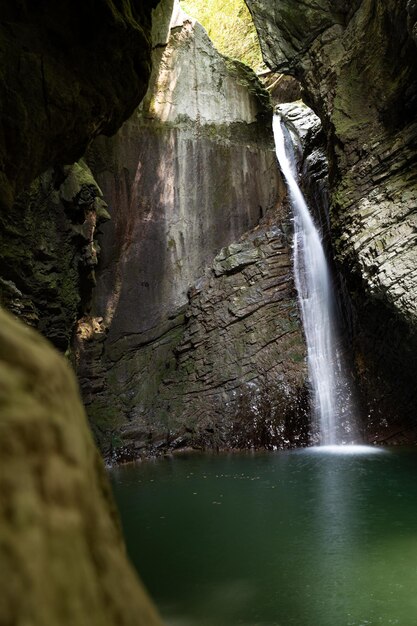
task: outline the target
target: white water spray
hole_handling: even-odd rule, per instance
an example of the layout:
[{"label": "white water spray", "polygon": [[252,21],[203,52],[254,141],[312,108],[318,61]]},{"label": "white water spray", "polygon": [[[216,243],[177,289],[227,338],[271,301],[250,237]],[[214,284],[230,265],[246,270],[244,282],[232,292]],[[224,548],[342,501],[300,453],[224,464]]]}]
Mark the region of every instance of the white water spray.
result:
[{"label": "white water spray", "polygon": [[296,180],[297,175],[294,154],[286,154],[292,146],[286,146],[280,115],[275,115],[273,119],[273,127],[277,157],[288,186],[294,219],[294,273],[306,339],[308,359],[308,370],[312,388],[314,413],[320,435],[320,444],[328,446],[341,443],[338,428],[347,409],[342,404],[339,391],[343,385],[346,389],[346,382],[342,380],[342,370],[337,345],[337,333],[335,323],[335,310],[330,273],[319,232],[315,225],[305,200]]}]

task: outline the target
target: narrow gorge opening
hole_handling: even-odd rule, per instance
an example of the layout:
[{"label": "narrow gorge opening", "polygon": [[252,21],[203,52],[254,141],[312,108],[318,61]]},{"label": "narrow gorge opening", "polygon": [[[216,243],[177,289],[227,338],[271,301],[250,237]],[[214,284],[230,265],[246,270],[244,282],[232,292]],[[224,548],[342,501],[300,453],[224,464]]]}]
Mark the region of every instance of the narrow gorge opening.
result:
[{"label": "narrow gorge opening", "polygon": [[[160,626],[162,618],[170,626],[358,626],[368,624],[414,626],[417,553],[413,534],[417,512],[416,471],[417,340],[416,9],[413,0],[304,0],[266,0],[188,1],[166,0],[5,2],[0,22],[0,294],[0,444],[0,589],[0,623],[40,626]],[[159,608],[154,609],[127,558],[109,488],[109,477],[120,512],[129,554]],[[275,119],[276,147],[270,123],[277,104],[287,130]],[[290,161],[288,137],[294,139],[298,179]]]}]

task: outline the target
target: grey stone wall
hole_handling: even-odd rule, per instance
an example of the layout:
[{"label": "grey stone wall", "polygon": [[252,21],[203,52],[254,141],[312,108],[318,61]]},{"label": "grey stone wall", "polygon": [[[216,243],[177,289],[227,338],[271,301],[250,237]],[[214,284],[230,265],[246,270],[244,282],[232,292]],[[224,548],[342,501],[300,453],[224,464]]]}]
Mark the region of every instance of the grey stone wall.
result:
[{"label": "grey stone wall", "polygon": [[[237,398],[261,364],[253,354],[262,353],[267,344],[280,363],[288,347],[280,341],[274,349],[273,321],[268,316],[263,324],[261,311],[270,316],[277,305],[262,288],[265,269],[257,269],[262,284],[249,288],[250,298],[258,299],[259,319],[252,317],[251,342],[244,324],[224,321],[228,345],[228,375],[224,378],[221,335],[212,334],[201,342],[218,343],[210,364],[219,392],[216,397],[216,419],[203,414],[203,406],[213,406],[213,398],[203,370],[198,394],[191,391],[193,384],[192,369],[200,371],[199,352],[191,352],[188,363],[178,356],[193,318],[206,317],[202,327],[215,324],[206,309],[197,314],[189,300],[189,290],[221,250],[255,227],[268,210],[278,205],[286,193],[276,164],[271,127],[272,110],[267,94],[248,67],[219,55],[199,24],[183,15],[177,16],[168,43],[157,48],[151,86],[143,104],[115,137],[96,141],[87,158],[112,213],[112,220],[102,228],[101,251],[92,315],[81,320],[76,343],[77,365],[87,409],[97,437],[107,452],[127,445],[138,452],[171,446],[172,441],[197,445],[202,432],[223,420],[228,427],[216,427],[217,437],[207,437],[207,446],[230,443],[227,407],[234,394]],[[283,309],[276,308],[277,317],[283,314],[282,325],[290,324],[289,337],[302,344],[292,293],[288,250],[281,240],[285,253],[276,251],[278,265],[285,256],[285,277],[280,295],[287,302]],[[238,263],[231,278],[214,277],[217,301],[231,297],[229,281],[240,280],[245,291],[245,273]],[[284,375],[286,392],[294,396],[302,385],[298,370],[292,381]],[[302,361],[299,344],[293,353]],[[277,337],[283,332],[277,319]],[[292,309],[291,325],[287,310]],[[272,371],[272,360],[266,369]],[[228,310],[221,308],[220,317]]]}]

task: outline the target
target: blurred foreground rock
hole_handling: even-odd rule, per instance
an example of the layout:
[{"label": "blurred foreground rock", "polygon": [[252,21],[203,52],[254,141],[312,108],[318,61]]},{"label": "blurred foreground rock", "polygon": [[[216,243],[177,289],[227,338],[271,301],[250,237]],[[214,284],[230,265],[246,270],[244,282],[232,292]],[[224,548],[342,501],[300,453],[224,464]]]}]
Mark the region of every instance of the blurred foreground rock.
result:
[{"label": "blurred foreground rock", "polygon": [[80,400],[74,375],[65,361],[43,338],[5,312],[0,311],[0,621],[1,626],[125,626],[156,626],[161,623],[127,559],[104,467],[93,443]]}]

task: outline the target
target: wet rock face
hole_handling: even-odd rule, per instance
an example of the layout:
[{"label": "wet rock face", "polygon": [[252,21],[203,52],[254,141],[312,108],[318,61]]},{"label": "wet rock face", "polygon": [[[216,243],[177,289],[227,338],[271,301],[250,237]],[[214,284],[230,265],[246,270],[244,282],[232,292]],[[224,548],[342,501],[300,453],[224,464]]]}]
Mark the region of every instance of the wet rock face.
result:
[{"label": "wet rock face", "polygon": [[[97,287],[94,292],[92,315],[81,320],[76,341],[77,366],[89,415],[99,441],[107,451],[112,440],[117,444],[137,442],[152,450],[156,438],[170,439],[183,430],[188,420],[199,429],[198,420],[203,421],[201,409],[186,410],[187,403],[179,402],[180,388],[187,386],[190,372],[178,362],[175,350],[185,331],[184,311],[189,307],[188,291],[220,250],[254,227],[269,208],[285,195],[276,164],[271,127],[272,112],[267,94],[248,67],[217,54],[201,25],[181,15],[174,23],[168,43],[155,48],[155,70],[148,93],[139,109],[114,138],[97,140],[89,151],[88,161],[112,213],[112,219],[103,229]],[[236,388],[246,383],[236,356]],[[210,402],[210,389],[202,385],[199,403]],[[169,390],[164,380],[178,368],[180,372]],[[240,256],[217,263],[239,263],[235,272],[240,272]],[[213,360],[212,368],[222,368],[220,353]],[[220,378],[218,384],[220,390],[228,381]],[[169,394],[176,396],[176,401],[168,402]],[[220,392],[216,412],[220,414]],[[223,409],[227,401],[228,390],[223,399]]]},{"label": "wet rock face", "polygon": [[[366,0],[349,3],[307,3],[307,20],[299,20],[296,14],[300,9],[290,7],[290,3],[248,0],[260,33],[269,65],[282,67],[299,78],[309,102],[321,117],[327,137],[331,188],[331,229],[338,262],[347,283],[356,312],[355,353],[367,402],[383,408],[384,417],[400,431],[400,425],[414,422],[417,367],[416,352],[406,346],[416,346],[417,311],[415,295],[417,252],[415,210],[417,203],[416,157],[417,147],[417,128],[415,117],[417,98],[417,60],[415,40],[415,2],[405,0],[376,3]],[[368,426],[373,436],[381,431],[380,420],[373,417]],[[286,10],[292,14],[284,20]]]},{"label": "wet rock face", "polygon": [[104,468],[89,431],[74,375],[66,361],[37,332],[0,310],[0,487],[1,495],[0,518],[0,580],[2,600],[0,604],[0,623],[5,625],[29,623],[38,626],[74,625],[127,626],[157,626],[161,623],[127,559],[119,526]]},{"label": "wet rock face", "polygon": [[292,276],[292,261],[287,239],[278,225],[278,215],[271,215],[264,225],[253,230],[240,241],[222,249],[205,275],[190,289],[188,306],[185,312],[184,334],[175,349],[176,371],[164,380],[167,396],[174,405],[180,401],[182,405],[179,442],[216,447],[285,447],[307,443],[305,381],[305,349]]},{"label": "wet rock face", "polygon": [[16,190],[20,191],[52,163],[72,163],[82,155],[91,139],[101,133],[112,134],[131,113],[145,94],[150,73],[151,55],[151,13],[158,1],[129,0],[120,6],[108,0],[65,0],[58,2],[44,0],[35,3],[23,0],[17,3],[13,1],[2,3],[0,35],[1,96],[0,201],[2,207],[11,207]]},{"label": "wet rock face", "polygon": [[220,248],[254,226],[278,196],[278,174],[275,164],[269,118],[271,113],[267,96],[253,74],[245,67],[218,54],[200,25],[184,18],[179,26],[173,27],[168,45],[155,51],[155,70],[150,89],[141,107],[113,139],[97,139],[88,156],[90,165],[109,205],[113,219],[103,230],[100,280],[95,294],[96,312],[106,322],[110,340],[114,341],[127,334],[147,332],[187,302],[187,289],[198,277]]},{"label": "wet rock face", "polygon": [[159,336],[141,335],[142,347],[137,345],[138,337],[126,336],[122,341],[103,346],[105,336],[100,326],[94,329],[86,323],[80,330],[87,337],[93,333],[95,340],[84,346],[84,362],[90,360],[90,380],[82,382],[94,396],[89,407],[95,431],[107,455],[117,460],[164,452],[189,446],[200,448],[286,447],[306,443],[308,438],[307,413],[305,350],[291,270],[292,264],[288,240],[278,225],[283,217],[273,212],[264,222],[239,241],[222,249],[206,272],[189,290],[188,303],[159,328]]}]

